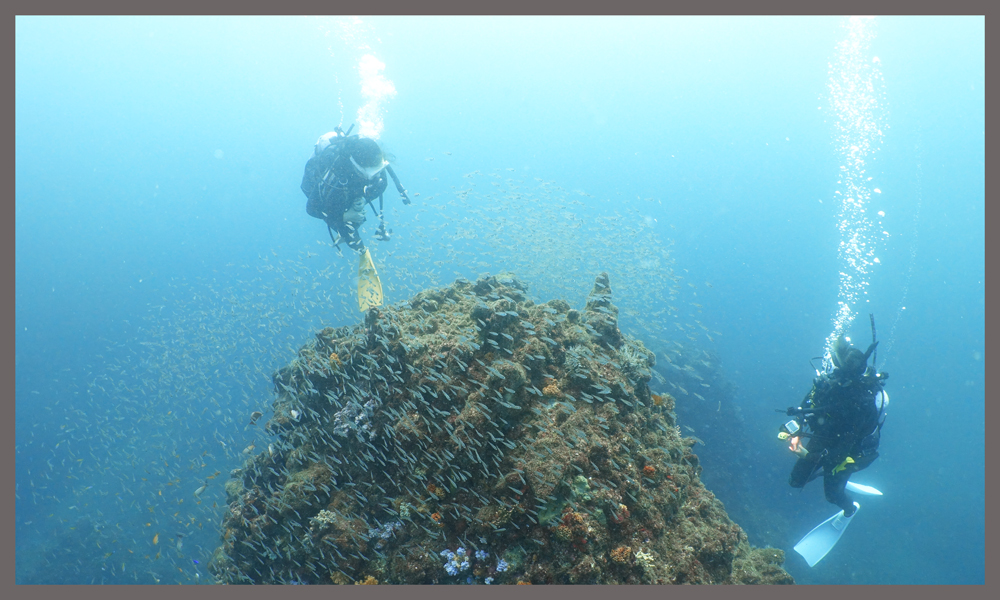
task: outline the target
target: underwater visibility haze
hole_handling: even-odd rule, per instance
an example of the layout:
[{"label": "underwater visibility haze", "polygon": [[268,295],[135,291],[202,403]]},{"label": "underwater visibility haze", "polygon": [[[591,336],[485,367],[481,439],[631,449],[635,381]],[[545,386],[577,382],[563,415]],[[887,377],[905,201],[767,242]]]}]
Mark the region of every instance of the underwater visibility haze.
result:
[{"label": "underwater visibility haze", "polygon": [[[508,584],[592,583],[984,584],[985,580],[985,33],[983,17],[18,17],[16,27],[15,487],[16,581],[23,584],[400,583]],[[841,509],[825,499],[823,477],[798,490],[788,484],[796,458],[778,432],[815,383],[842,368],[841,337],[863,352],[877,340],[869,363],[886,375],[878,458],[849,478],[882,494],[851,493],[861,507],[831,539],[809,533]],[[321,136],[338,128],[378,143],[378,162],[335,162],[381,183],[359,232],[368,260],[307,211],[302,176]]]}]

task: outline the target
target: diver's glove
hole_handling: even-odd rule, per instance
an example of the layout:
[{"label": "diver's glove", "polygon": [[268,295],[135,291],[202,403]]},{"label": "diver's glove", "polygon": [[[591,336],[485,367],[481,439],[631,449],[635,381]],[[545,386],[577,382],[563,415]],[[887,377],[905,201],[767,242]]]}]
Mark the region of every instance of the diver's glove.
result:
[{"label": "diver's glove", "polygon": [[383,222],[374,234],[375,238],[380,241],[388,241],[391,239],[392,229],[386,229]]}]

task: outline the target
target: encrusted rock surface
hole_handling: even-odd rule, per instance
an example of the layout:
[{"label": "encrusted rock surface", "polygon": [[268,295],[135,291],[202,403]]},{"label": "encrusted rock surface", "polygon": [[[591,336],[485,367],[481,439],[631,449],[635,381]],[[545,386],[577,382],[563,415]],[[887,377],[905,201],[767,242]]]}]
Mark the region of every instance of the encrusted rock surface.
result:
[{"label": "encrusted rock surface", "polygon": [[536,305],[516,277],[505,273],[419,293],[408,302],[370,311],[362,325],[320,331],[274,379],[277,396],[265,431],[270,435],[227,485],[230,506],[212,568],[219,582],[229,583],[791,583],[780,549],[751,549],[741,528],[729,519],[721,503],[701,484],[699,460],[677,426],[672,396],[652,394],[648,386],[655,357],[642,343],[619,330],[609,277],[600,273],[584,308],[576,310],[560,299]]}]

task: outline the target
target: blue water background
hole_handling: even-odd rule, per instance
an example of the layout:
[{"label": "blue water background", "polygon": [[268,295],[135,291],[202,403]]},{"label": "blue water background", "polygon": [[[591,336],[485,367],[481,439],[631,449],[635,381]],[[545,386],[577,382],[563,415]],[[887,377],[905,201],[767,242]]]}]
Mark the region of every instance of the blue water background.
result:
[{"label": "blue water background", "polygon": [[[737,400],[751,444],[727,450],[756,464],[754,496],[774,511],[745,526],[752,543],[786,549],[786,567],[800,583],[984,583],[984,569],[984,270],[984,18],[879,18],[872,52],[882,60],[889,126],[870,173],[880,190],[869,210],[885,210],[885,238],[865,306],[851,333],[865,343],[868,311],[878,318],[880,367],[890,373],[891,408],[878,461],[855,479],[881,488],[886,496],[862,500],[863,508],[834,552],[811,570],[790,546],[832,512],[817,481],[801,493],[786,486],[792,458],[774,438],[778,409],[796,404],[811,385],[808,358],[819,355],[837,305],[836,200],[839,165],[826,86],[835,44],[845,36],[841,18],[691,18],[365,18],[364,36],[399,93],[386,103],[383,143],[396,157],[395,169],[416,202],[403,210],[389,187],[394,244],[405,251],[408,231],[450,216],[416,211],[424,197],[446,198],[475,169],[531,181],[536,177],[601,198],[654,198],[646,210],[672,248],[678,271],[697,286],[698,318],[719,334],[711,346],[739,391]],[[92,385],[112,364],[157,372],[139,358],[155,324],[207,322],[227,332],[207,290],[229,290],[230,297],[261,308],[294,305],[295,283],[249,279],[264,259],[306,262],[317,269],[346,262],[325,245],[325,226],[306,215],[299,181],[316,137],[341,123],[350,125],[362,100],[354,67],[360,53],[340,38],[331,20],[300,18],[19,18],[16,22],[16,526],[19,581],[45,566],[33,551],[74,527],[80,513],[121,523],[115,553],[153,554],[180,525],[166,523],[174,508],[150,508],[163,498],[196,517],[184,549],[140,568],[129,562],[127,577],[87,568],[68,579],[130,583],[203,581],[225,503],[220,483],[238,459],[212,440],[223,414],[245,415],[248,402],[225,392],[256,367],[268,373],[288,359],[318,324],[318,313],[286,312],[288,339],[265,342],[281,349],[269,364],[232,368],[246,354],[222,341],[199,369],[220,369],[212,411],[178,399],[179,419],[150,402],[150,422],[135,424],[135,409],[109,405]],[[145,440],[127,465],[107,426],[117,414]],[[195,511],[191,491],[215,468],[224,472]],[[324,322],[355,323],[359,315],[336,303],[322,316]],[[240,449],[254,437],[230,424],[224,438]],[[162,482],[129,496],[137,475]],[[347,277],[323,282],[335,292],[351,291]],[[169,457],[169,477],[154,467]],[[594,274],[585,274],[579,288],[588,290]],[[193,465],[208,450],[209,467]],[[425,261],[448,259],[442,248]],[[727,506],[743,501],[719,494]],[[711,463],[703,478],[712,489]]]}]

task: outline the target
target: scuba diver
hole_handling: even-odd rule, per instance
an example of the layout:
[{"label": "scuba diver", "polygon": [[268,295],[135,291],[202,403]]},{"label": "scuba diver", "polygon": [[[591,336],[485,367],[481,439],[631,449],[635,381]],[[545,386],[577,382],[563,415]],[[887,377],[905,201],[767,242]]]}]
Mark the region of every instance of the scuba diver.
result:
[{"label": "scuba diver", "polygon": [[873,342],[865,351],[855,348],[841,335],[831,346],[827,370],[815,378],[811,389],[800,406],[786,409],[786,415],[796,417],[781,427],[779,438],[790,441],[789,448],[798,458],[791,472],[789,483],[793,488],[802,488],[810,481],[823,476],[826,501],[841,507],[841,511],[816,528],[794,547],[813,566],[834,546],[860,505],[848,495],[847,489],[864,494],[881,495],[877,489],[849,482],[851,475],[868,467],[877,458],[881,431],[885,419],[888,397],[883,387],[889,374],[877,372],[874,363],[869,367],[868,361],[876,349],[874,319],[871,315]]},{"label": "scuba diver", "polygon": [[[346,133],[340,127],[321,136],[316,143],[313,157],[307,162],[300,188],[308,199],[306,209],[308,215],[325,221],[335,246],[344,240],[352,250],[363,252],[365,247],[358,230],[366,220],[364,212],[367,203],[375,213],[374,200],[379,199],[379,208],[376,215],[381,223],[375,235],[380,241],[390,240],[391,230],[386,229],[383,214],[383,195],[388,183],[386,172],[392,179],[405,205],[411,202],[378,144],[372,139],[350,134],[353,124]],[[339,236],[335,239],[333,235],[334,230]]]},{"label": "scuba diver", "polygon": [[[359,304],[362,311],[382,304],[381,285],[369,252],[362,241],[359,229],[366,220],[365,205],[369,205],[380,221],[375,236],[379,241],[389,241],[392,230],[385,227],[383,196],[388,184],[386,173],[392,179],[404,205],[409,205],[411,201],[381,149],[375,140],[350,134],[353,124],[346,132],[338,127],[320,137],[316,143],[313,157],[306,162],[301,188],[307,199],[306,211],[310,216],[324,220],[335,247],[339,250],[339,245],[343,240],[351,249],[360,253],[359,278]],[[377,212],[373,203],[377,197],[379,204]]]}]

